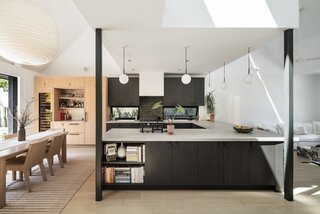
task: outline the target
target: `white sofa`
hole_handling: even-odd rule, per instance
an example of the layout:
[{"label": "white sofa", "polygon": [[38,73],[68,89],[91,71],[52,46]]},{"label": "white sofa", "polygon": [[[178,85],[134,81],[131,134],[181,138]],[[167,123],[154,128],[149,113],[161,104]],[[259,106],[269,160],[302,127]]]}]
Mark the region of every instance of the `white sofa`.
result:
[{"label": "white sofa", "polygon": [[[294,137],[298,140],[294,142],[294,150],[296,150],[297,146],[313,146],[320,145],[320,121],[314,121],[311,123],[295,123],[294,126]],[[280,135],[284,135],[284,128],[283,124],[269,123],[259,123],[256,128],[262,129],[268,131],[274,132]]]}]

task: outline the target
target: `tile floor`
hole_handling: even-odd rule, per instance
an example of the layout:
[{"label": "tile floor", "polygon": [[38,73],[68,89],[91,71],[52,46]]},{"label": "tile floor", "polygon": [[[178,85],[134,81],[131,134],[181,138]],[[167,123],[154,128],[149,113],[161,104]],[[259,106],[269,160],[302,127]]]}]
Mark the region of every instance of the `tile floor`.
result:
[{"label": "tile floor", "polygon": [[103,196],[104,200],[100,202],[95,202],[95,183],[94,172],[87,180],[61,213],[67,214],[80,213],[102,213],[129,214],[133,213],[142,214],[164,214],[171,213],[176,214],[180,213],[189,214],[197,214],[216,213],[223,214],[227,213],[248,214],[264,214],[283,213],[287,214],[291,213],[320,214],[320,167],[300,162],[308,160],[295,155],[295,202],[289,202],[284,200],[282,194],[271,191],[224,191],[220,190],[184,191],[183,190],[177,191],[104,191]]}]

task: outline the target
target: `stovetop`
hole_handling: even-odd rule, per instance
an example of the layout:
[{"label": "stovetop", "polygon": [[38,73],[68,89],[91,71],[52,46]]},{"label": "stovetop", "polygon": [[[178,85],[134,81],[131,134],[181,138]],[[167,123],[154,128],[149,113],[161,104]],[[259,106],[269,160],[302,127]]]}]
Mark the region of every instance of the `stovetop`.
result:
[{"label": "stovetop", "polygon": [[165,125],[163,121],[139,121],[140,125],[140,132],[143,133],[147,133],[152,132],[150,133],[159,132],[163,133],[163,130]]}]

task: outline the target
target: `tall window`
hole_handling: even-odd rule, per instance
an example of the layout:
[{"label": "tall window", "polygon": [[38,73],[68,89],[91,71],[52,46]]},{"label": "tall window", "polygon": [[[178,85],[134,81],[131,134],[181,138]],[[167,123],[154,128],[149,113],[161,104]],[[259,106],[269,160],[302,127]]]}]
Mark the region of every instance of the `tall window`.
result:
[{"label": "tall window", "polygon": [[0,73],[0,134],[16,133],[17,131],[17,127],[13,120],[13,116],[16,114],[17,100],[17,90],[18,86],[17,81],[17,77],[10,76],[6,75]]}]

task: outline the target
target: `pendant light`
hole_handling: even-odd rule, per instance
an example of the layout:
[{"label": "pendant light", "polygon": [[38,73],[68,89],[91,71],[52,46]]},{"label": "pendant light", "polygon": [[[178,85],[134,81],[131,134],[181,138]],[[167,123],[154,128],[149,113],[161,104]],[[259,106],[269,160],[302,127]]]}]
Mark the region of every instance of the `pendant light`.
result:
[{"label": "pendant light", "polygon": [[221,88],[223,89],[227,89],[226,77],[225,72],[225,61],[224,64],[224,69],[223,78],[223,82],[221,84]]},{"label": "pendant light", "polygon": [[0,56],[14,63],[25,65],[40,66],[51,62],[56,56],[58,49],[58,33],[56,25],[54,21],[47,12],[37,5],[32,2],[34,1],[20,0],[1,0],[0,7]]},{"label": "pendant light", "polygon": [[125,72],[125,48],[128,46],[123,46],[123,74],[120,75],[119,80],[121,84],[127,84],[129,80],[129,78],[127,74]]},{"label": "pendant light", "polygon": [[188,61],[187,56],[187,48],[189,47],[185,46],[185,73],[182,77],[181,80],[183,84],[189,84],[191,81],[191,77],[187,72],[187,65]]},{"label": "pendant light", "polygon": [[250,47],[248,47],[248,72],[245,76],[244,79],[245,83],[250,84],[254,81],[254,77],[252,73],[251,74],[250,63]]}]

